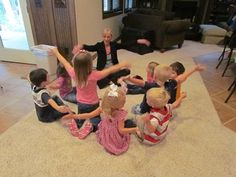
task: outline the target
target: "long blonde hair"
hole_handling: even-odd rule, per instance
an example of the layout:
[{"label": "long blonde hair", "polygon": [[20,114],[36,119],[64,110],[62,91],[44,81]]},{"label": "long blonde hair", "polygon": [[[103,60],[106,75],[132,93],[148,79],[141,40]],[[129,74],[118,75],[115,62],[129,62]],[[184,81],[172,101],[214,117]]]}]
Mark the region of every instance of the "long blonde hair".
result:
[{"label": "long blonde hair", "polygon": [[163,88],[152,88],[147,91],[147,101],[148,105],[154,108],[158,108],[160,109],[164,107],[168,102],[168,101],[170,98],[169,93]]},{"label": "long blonde hair", "polygon": [[120,87],[117,87],[116,85],[115,89],[112,88],[112,84],[105,92],[104,96],[103,97],[101,106],[104,114],[112,116],[113,111],[121,108],[125,106],[124,105],[126,100],[126,95],[124,90]]},{"label": "long blonde hair", "polygon": [[72,58],[74,70],[75,71],[76,83],[79,87],[83,87],[87,85],[88,76],[91,74],[92,70],[92,66],[93,66],[92,62],[92,58],[90,54],[88,52],[84,51],[77,54]]}]

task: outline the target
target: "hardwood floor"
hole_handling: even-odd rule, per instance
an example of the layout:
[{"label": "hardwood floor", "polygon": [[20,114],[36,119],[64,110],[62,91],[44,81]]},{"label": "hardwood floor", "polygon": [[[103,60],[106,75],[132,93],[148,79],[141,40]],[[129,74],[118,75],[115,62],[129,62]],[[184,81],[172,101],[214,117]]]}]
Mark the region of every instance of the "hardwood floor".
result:
[{"label": "hardwood floor", "polygon": [[[31,112],[34,108],[33,100],[32,100],[30,88],[28,81],[25,78],[29,71],[37,67],[35,65],[19,64],[15,63],[3,62],[0,61],[0,85],[4,87],[0,91],[0,133],[2,133],[12,126],[26,115]],[[221,77],[221,75],[225,65],[224,61],[219,68],[220,69],[215,69],[217,64],[220,53],[216,52],[200,56],[194,59],[197,63],[201,63],[207,65],[207,71],[201,73],[203,80],[218,114],[221,121],[224,125],[235,132],[236,132],[236,93],[234,93],[226,105],[224,102],[229,93],[227,90],[233,80],[232,73],[227,72],[226,77]]]},{"label": "hardwood floor", "polygon": [[213,103],[221,121],[223,125],[224,125],[229,128],[235,132],[236,132],[236,92],[231,96],[230,100],[226,103],[224,103],[225,99],[226,99],[230,92],[228,90],[229,87],[232,83],[234,79],[234,76],[230,68],[227,71],[224,78],[221,76],[224,69],[226,65],[226,61],[225,59],[217,70],[216,67],[218,63],[218,59],[221,53],[217,52],[214,53],[211,53],[206,55],[200,56],[199,57],[194,59],[195,62],[199,62],[206,65],[207,66],[207,70],[206,72],[202,72],[200,73]]},{"label": "hardwood floor", "polygon": [[0,91],[0,133],[4,132],[6,130],[17,122],[26,115],[31,112],[34,108],[34,106],[31,94],[30,87],[28,82],[25,78],[29,72],[31,70],[36,67],[35,65],[19,64],[16,63],[0,62],[0,84],[3,88]]}]

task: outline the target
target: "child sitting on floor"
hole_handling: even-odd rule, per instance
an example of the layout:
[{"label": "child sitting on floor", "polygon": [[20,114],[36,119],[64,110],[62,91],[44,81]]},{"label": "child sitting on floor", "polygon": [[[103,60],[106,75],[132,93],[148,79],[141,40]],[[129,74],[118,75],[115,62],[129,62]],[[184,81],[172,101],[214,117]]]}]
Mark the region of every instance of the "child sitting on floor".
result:
[{"label": "child sitting on floor", "polygon": [[[123,76],[125,77],[121,77],[118,81],[118,83],[122,85],[127,87],[127,94],[143,94],[147,91],[142,86],[133,84],[126,84],[125,81],[129,81],[132,82],[133,80],[133,79],[137,81],[137,79],[141,80],[142,83],[143,79],[139,76],[129,77],[131,76]],[[155,67],[159,65],[157,62],[152,61],[150,62],[149,62],[146,68],[146,81],[149,83],[151,83],[155,81],[154,78],[154,71]]]},{"label": "child sitting on floor", "polygon": [[63,116],[71,112],[71,111],[68,106],[65,105],[59,97],[55,95],[51,97],[50,94],[46,88],[46,87],[49,83],[49,79],[48,72],[44,69],[43,68],[39,68],[34,70],[29,73],[29,80],[31,83],[32,93],[36,111],[39,121],[46,122],[52,122],[59,119]]},{"label": "child sitting on floor", "polygon": [[[75,114],[70,114],[63,117],[63,119],[72,119],[72,124],[75,119],[83,119],[88,120],[89,118],[97,116],[101,114],[102,119],[98,126],[98,129],[96,133],[98,142],[109,152],[113,154],[118,155],[128,150],[130,139],[129,133],[137,133],[140,137],[141,135],[139,131],[135,124],[132,120],[126,119],[127,112],[123,108],[126,100],[125,91],[120,87],[115,86],[117,85],[112,84],[106,91],[103,97],[101,106],[95,110],[89,113]],[[82,134],[83,132],[79,130],[76,126],[70,127],[71,132],[78,134]]]},{"label": "child sitting on floor", "polygon": [[59,89],[59,93],[62,99],[68,102],[74,103],[77,104],[76,95],[76,87],[74,87],[72,86],[72,82],[71,78],[67,72],[64,66],[60,63],[58,63],[57,70],[57,78],[56,83],[53,84],[49,86],[49,88],[54,89]]},{"label": "child sitting on floor", "polygon": [[[185,72],[185,68],[183,64],[177,61],[178,62],[175,62],[171,64],[170,65],[170,66],[172,70],[172,74],[171,78],[173,79],[177,78],[177,77]],[[176,99],[180,96],[181,90],[181,84],[179,83],[177,83],[176,94]]]},{"label": "child sitting on floor", "polygon": [[139,130],[134,123],[130,120],[126,120],[127,112],[123,107],[124,107],[126,100],[126,96],[125,91],[120,87],[115,86],[113,83],[106,91],[103,97],[101,106],[102,108],[102,119],[98,126],[98,130],[96,133],[98,142],[104,147],[106,151],[110,152],[112,154],[118,155],[127,151],[129,146],[130,140],[130,133],[136,133],[140,136]]},{"label": "child sitting on floor", "polygon": [[138,126],[140,127],[141,135],[141,136],[137,135],[137,136],[141,142],[146,144],[153,145],[158,143],[166,137],[169,122],[172,115],[172,110],[176,108],[181,104],[182,100],[186,97],[186,93],[182,92],[180,96],[174,103],[170,104],[167,104],[170,97],[167,91],[163,88],[152,88],[147,91],[147,102],[148,104],[151,108],[149,113],[144,114],[143,116],[138,119]]},{"label": "child sitting on floor", "polygon": [[[129,67],[131,65],[127,62],[120,62],[119,64],[111,66],[100,71],[93,70],[93,66],[92,63],[93,59],[90,53],[84,50],[78,51],[72,60],[73,66],[60,54],[57,48],[53,48],[51,51],[58,59],[64,66],[71,78],[75,81],[76,85],[76,97],[78,108],[78,113],[87,113],[91,112],[95,110],[99,107],[99,98],[97,92],[97,81],[100,80],[113,73],[121,70],[121,69]],[[89,133],[96,130],[97,126],[100,121],[100,116],[96,116],[91,118],[87,121],[79,119],[76,119],[77,128],[82,130],[83,134],[78,134],[78,138],[81,139],[85,138]]]},{"label": "child sitting on floor", "polygon": [[[173,71],[171,68],[171,67],[163,65],[158,65],[155,69],[154,74],[155,82],[151,83],[145,82],[146,81],[132,79],[132,80],[134,83],[144,87],[147,91],[148,90],[155,87],[163,87],[169,92],[170,96],[170,98],[169,103],[173,103],[176,99],[177,88],[177,84],[181,84],[182,83],[192,74],[196,71],[201,71],[205,69],[205,67],[201,65],[198,64],[190,70],[182,74],[175,78],[173,78]],[[150,111],[150,106],[147,104],[146,99],[146,94],[145,94],[142,102],[139,106],[139,104],[133,107],[133,113],[138,114],[142,114]]]}]

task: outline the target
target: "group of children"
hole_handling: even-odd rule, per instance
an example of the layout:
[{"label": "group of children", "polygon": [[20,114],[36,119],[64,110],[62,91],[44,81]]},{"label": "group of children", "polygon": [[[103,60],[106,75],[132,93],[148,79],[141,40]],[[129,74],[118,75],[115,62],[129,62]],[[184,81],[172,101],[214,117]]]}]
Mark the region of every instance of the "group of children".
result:
[{"label": "group of children", "polygon": [[[169,66],[161,65],[155,62],[150,62],[147,67],[147,79],[145,82],[141,77],[135,76],[136,77],[124,76],[119,79],[116,84],[111,84],[108,86],[100,104],[97,92],[97,82],[112,74],[125,69],[129,70],[130,66],[129,62],[122,62],[112,65],[101,70],[93,70],[93,60],[91,54],[84,50],[78,49],[72,60],[72,64],[61,55],[56,47],[49,50],[60,62],[60,66],[67,70],[64,74],[58,73],[58,81],[55,85],[50,87],[59,88],[62,99],[78,104],[78,115],[71,111],[58,96],[51,96],[47,90],[47,85],[49,84],[47,71],[41,68],[31,71],[29,75],[29,79],[31,83],[33,97],[38,118],[43,122],[52,122],[61,118],[66,122],[72,135],[82,139],[86,138],[92,131],[96,133],[97,141],[109,152],[116,155],[126,152],[128,149],[130,141],[130,133],[134,133],[140,141],[146,144],[157,144],[165,137],[168,124],[172,115],[172,110],[178,107],[183,99],[186,97],[186,92],[181,92],[180,86],[194,71],[201,71],[205,68],[199,64],[190,70],[185,72],[184,66],[177,61]],[[140,115],[135,122],[126,118],[127,112],[124,107],[126,100],[126,94],[144,94],[142,103],[134,106],[133,113]],[[72,87],[71,80],[75,82],[76,87]]]}]

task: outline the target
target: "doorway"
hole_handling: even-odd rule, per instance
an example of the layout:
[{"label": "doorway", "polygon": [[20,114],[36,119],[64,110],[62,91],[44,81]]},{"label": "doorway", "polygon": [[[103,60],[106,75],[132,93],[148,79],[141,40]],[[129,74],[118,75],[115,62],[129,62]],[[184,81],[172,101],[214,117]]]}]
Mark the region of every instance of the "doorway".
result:
[{"label": "doorway", "polygon": [[34,46],[32,31],[31,33],[31,28],[28,14],[27,13],[27,8],[26,3],[25,1],[15,0],[0,0],[0,51],[1,55],[0,56],[0,60],[8,61],[34,64],[35,62],[35,58],[30,51],[30,46]]}]

